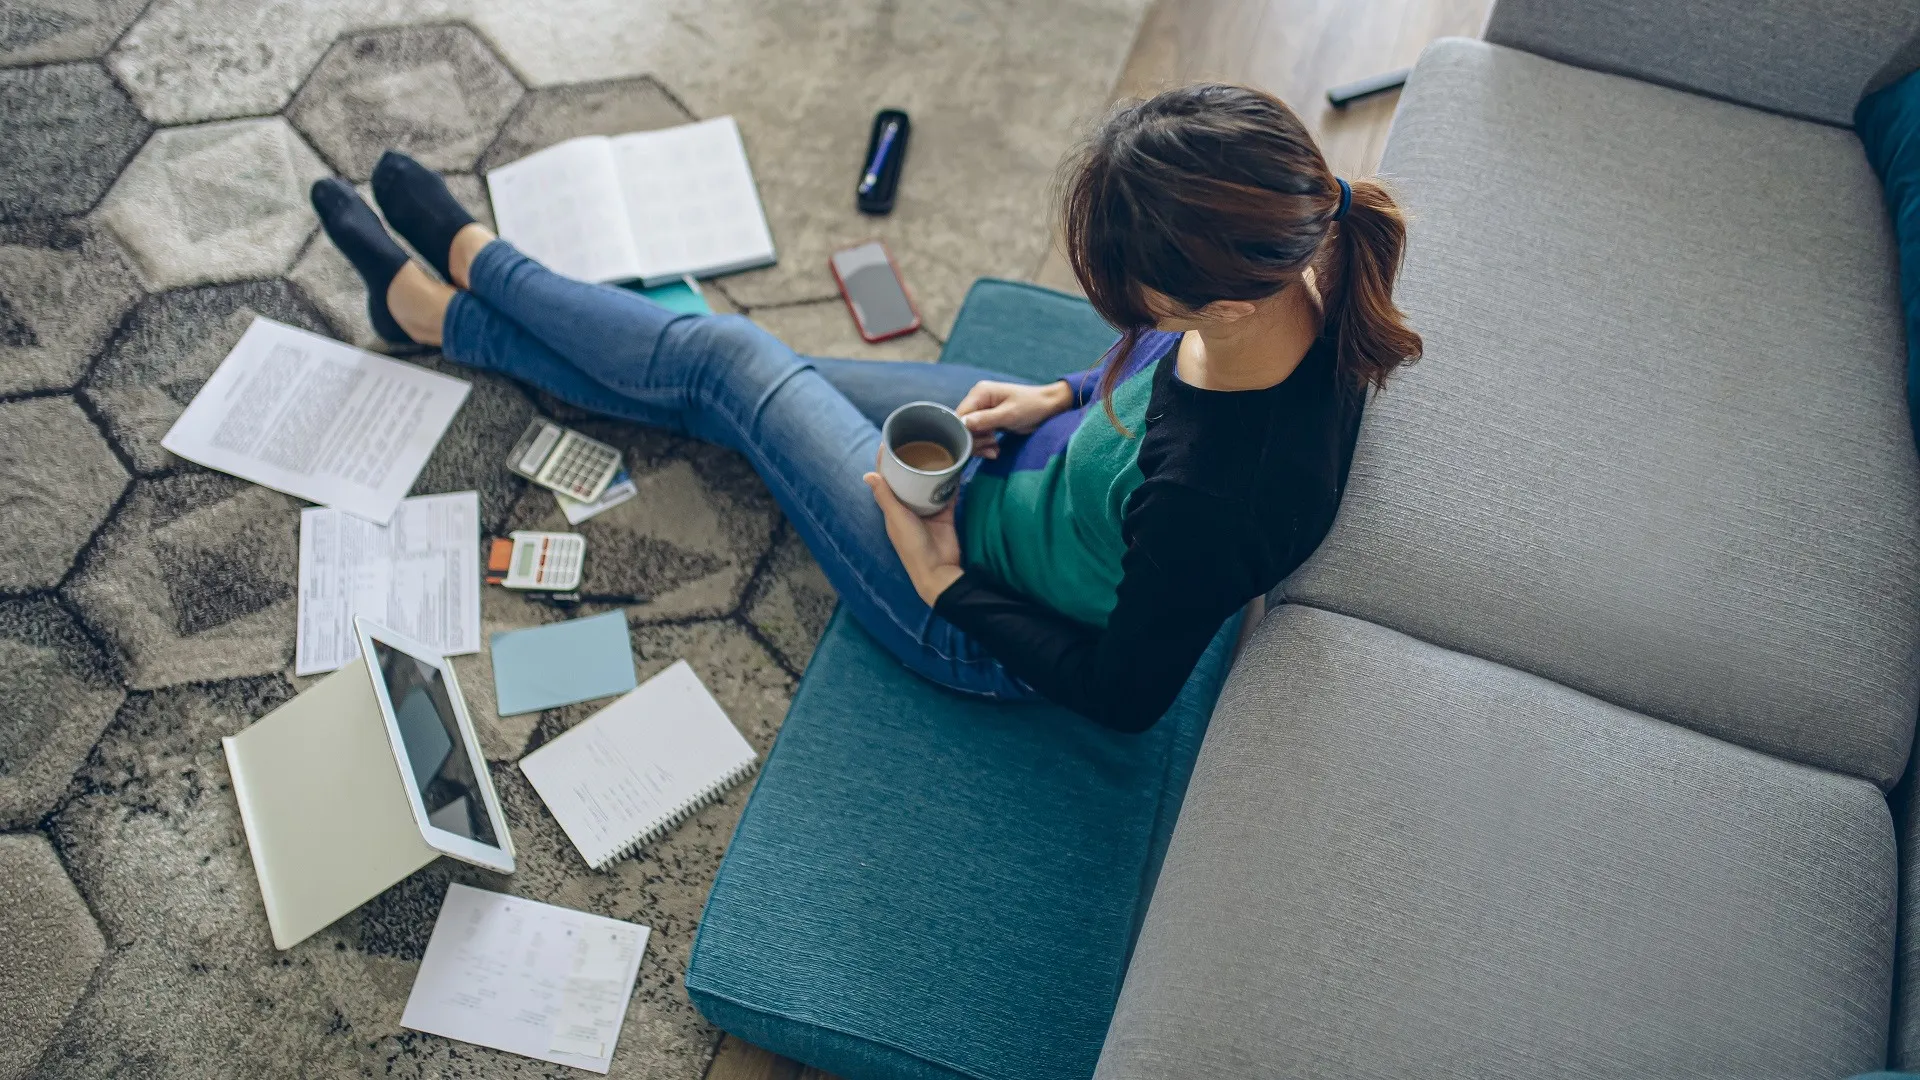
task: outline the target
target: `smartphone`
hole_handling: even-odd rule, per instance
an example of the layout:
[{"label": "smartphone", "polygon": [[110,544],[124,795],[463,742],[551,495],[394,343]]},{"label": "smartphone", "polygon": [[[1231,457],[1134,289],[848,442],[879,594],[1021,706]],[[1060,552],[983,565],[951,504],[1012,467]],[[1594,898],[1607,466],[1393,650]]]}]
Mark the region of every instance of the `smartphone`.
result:
[{"label": "smartphone", "polygon": [[869,342],[877,342],[910,333],[920,327],[920,319],[893,260],[884,245],[876,240],[834,252],[829,260],[832,270],[862,338]]}]

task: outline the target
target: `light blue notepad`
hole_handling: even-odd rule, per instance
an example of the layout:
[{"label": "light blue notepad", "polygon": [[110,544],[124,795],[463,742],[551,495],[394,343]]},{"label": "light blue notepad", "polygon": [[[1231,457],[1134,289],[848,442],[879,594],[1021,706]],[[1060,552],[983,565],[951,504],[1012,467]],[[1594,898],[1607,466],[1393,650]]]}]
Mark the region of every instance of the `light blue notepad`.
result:
[{"label": "light blue notepad", "polygon": [[545,626],[495,633],[490,640],[499,714],[505,717],[628,692],[638,684],[624,610]]}]

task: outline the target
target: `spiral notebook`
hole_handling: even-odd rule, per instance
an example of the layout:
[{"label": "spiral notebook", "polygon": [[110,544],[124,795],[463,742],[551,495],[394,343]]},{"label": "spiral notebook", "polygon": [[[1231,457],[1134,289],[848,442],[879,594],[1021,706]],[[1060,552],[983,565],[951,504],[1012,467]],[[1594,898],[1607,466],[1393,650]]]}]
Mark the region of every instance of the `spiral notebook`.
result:
[{"label": "spiral notebook", "polygon": [[588,864],[597,870],[653,841],[753,773],[758,757],[684,659],[679,661],[521,760],[522,770]]}]

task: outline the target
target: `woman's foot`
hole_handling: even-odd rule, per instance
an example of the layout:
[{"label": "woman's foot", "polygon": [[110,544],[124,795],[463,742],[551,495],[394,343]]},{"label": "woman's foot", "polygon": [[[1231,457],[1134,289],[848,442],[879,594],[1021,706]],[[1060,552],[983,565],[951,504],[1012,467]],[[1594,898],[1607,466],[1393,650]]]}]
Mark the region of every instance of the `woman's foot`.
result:
[{"label": "woman's foot", "polygon": [[450,265],[456,236],[469,226],[475,226],[474,220],[452,195],[441,176],[405,154],[390,149],[383,154],[372,173],[373,194],[391,226],[427,259],[444,280],[465,288],[464,265]]},{"label": "woman's foot", "polygon": [[329,238],[364,280],[368,293],[368,314],[374,329],[384,339],[396,345],[423,343],[397,321],[389,304],[389,289],[411,262],[403,249],[387,234],[378,217],[346,181],[330,177],[316,181],[310,190],[310,199]]}]

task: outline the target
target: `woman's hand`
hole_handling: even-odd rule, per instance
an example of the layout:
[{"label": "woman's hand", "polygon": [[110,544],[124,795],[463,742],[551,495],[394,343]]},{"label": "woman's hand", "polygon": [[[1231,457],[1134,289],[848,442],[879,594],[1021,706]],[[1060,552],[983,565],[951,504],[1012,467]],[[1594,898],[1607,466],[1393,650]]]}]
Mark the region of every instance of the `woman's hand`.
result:
[{"label": "woman's hand", "polygon": [[1002,430],[1022,434],[1030,433],[1046,420],[1073,406],[1073,392],[1064,380],[1039,386],[982,380],[971,389],[955,410],[973,434],[973,454],[988,458],[998,457],[997,432]]},{"label": "woman's hand", "polygon": [[923,518],[901,502],[878,472],[869,472],[863,476],[884,516],[887,533],[919,596],[931,607],[943,591],[962,575],[960,548],[954,523],[954,505],[950,503],[934,516]]}]

